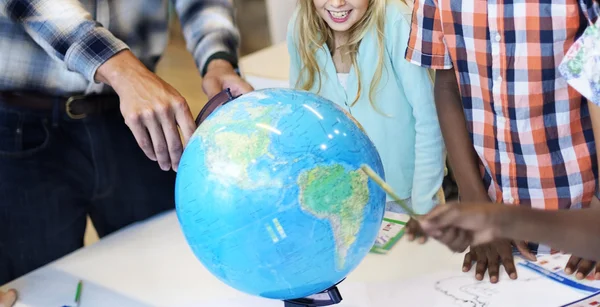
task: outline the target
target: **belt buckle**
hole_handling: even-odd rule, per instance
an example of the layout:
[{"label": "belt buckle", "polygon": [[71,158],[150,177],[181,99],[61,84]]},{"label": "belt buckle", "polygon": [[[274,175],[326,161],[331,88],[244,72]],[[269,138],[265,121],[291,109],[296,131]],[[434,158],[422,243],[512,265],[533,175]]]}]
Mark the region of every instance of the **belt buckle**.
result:
[{"label": "belt buckle", "polygon": [[73,96],[69,97],[66,103],[65,107],[65,111],[69,117],[70,118],[76,120],[82,119],[86,117],[88,115],[86,114],[74,114],[71,110],[71,104],[75,101],[85,98],[85,96],[81,95],[77,96]]}]

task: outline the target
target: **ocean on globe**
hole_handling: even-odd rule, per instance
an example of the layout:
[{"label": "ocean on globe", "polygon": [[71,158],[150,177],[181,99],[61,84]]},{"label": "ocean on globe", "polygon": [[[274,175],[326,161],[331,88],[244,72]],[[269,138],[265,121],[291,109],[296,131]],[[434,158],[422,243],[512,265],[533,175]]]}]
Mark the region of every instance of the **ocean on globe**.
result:
[{"label": "ocean on globe", "polygon": [[349,114],[332,102],[312,93],[289,89],[264,89],[243,95],[215,110],[197,129],[184,150],[177,173],[175,197],[177,214],[183,234],[196,257],[212,274],[226,284],[242,292],[267,298],[283,300],[306,297],[327,289],[341,281],[360,264],[373,245],[383,219],[385,204],[385,193],[360,169],[363,164],[370,166],[379,176],[384,177],[383,166],[375,146],[360,126]]}]

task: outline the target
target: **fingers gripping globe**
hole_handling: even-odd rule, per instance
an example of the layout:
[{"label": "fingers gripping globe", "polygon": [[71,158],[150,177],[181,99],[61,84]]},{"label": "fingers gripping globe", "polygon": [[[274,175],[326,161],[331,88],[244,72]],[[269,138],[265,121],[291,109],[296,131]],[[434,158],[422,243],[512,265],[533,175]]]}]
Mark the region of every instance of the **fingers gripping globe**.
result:
[{"label": "fingers gripping globe", "polygon": [[382,162],[374,145],[358,123],[352,117],[334,103],[310,92],[288,89],[265,89],[245,94],[215,109],[197,129],[187,145],[180,162],[176,182],[176,210],[182,231],[195,256],[212,274],[226,284],[242,292],[271,299],[288,300],[309,296],[334,286],[354,270],[371,249],[383,219],[386,195],[360,168],[365,163],[380,176],[384,176]]}]

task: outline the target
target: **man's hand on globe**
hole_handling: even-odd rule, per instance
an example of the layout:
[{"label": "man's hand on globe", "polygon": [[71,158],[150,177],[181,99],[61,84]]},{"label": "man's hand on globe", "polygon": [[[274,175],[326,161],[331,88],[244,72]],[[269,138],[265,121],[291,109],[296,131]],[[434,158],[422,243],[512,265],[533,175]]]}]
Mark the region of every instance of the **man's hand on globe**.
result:
[{"label": "man's hand on globe", "polygon": [[184,148],[196,129],[194,119],[186,100],[177,90],[145,67],[141,61],[128,49],[119,53],[98,68],[95,80],[109,84],[119,96],[120,102],[120,109],[127,125],[130,129],[138,144],[148,158],[157,162],[162,170],[167,171],[171,169],[176,171]]}]

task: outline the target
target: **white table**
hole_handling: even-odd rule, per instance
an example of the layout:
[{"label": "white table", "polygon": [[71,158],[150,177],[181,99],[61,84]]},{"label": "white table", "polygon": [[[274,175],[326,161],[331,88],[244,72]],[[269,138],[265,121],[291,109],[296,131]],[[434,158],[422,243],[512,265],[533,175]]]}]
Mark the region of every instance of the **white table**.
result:
[{"label": "white table", "polygon": [[[242,295],[221,282],[209,273],[194,256],[184,239],[174,212],[170,212],[144,222],[133,225],[109,236],[97,243],[73,253],[59,260],[16,280],[2,288],[16,287],[21,295],[19,306],[57,306],[65,301],[47,301],[47,298],[55,297],[70,298],[74,293],[78,279],[84,280],[84,291],[82,307],[97,306],[192,306],[223,297],[233,297]],[[400,241],[389,255],[369,254],[355,271],[343,283],[409,279],[424,273],[444,270],[449,268],[459,270],[462,256],[452,254],[444,247],[434,242],[422,246],[412,243]]]}]

